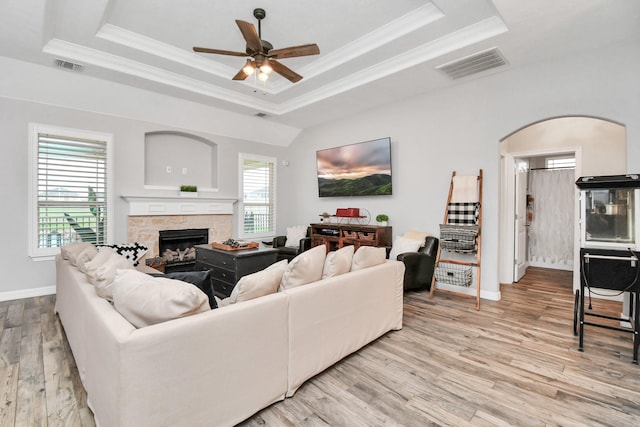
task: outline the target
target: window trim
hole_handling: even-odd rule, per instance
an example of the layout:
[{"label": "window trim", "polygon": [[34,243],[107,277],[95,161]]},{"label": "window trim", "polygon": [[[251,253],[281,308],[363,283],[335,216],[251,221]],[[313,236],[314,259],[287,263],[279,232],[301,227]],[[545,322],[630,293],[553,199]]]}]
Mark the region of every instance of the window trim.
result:
[{"label": "window trim", "polygon": [[107,216],[111,224],[107,229],[106,242],[112,242],[114,234],[114,171],[113,134],[37,123],[29,123],[29,130],[28,143],[29,148],[28,187],[28,255],[35,261],[52,261],[59,252],[59,248],[38,248],[38,241],[38,136],[45,133],[73,138],[98,140],[106,142],[106,175],[107,179],[106,192],[107,201],[106,206]]},{"label": "window trim", "polygon": [[[545,168],[550,169],[570,169],[576,167],[576,160],[575,156],[571,155],[562,155],[558,156],[545,157]],[[565,160],[572,160],[574,164],[560,165],[554,164]]]},{"label": "window trim", "polygon": [[[245,153],[239,153],[239,168],[238,181],[239,185],[238,204],[238,235],[240,239],[249,238],[259,238],[275,236],[277,216],[277,158],[268,156],[264,156]],[[273,193],[272,197],[273,203],[273,208],[272,229],[263,233],[258,233],[248,234],[244,232],[244,210],[245,206],[244,199],[244,164],[245,160],[269,162],[273,164],[273,184],[272,182]]]}]

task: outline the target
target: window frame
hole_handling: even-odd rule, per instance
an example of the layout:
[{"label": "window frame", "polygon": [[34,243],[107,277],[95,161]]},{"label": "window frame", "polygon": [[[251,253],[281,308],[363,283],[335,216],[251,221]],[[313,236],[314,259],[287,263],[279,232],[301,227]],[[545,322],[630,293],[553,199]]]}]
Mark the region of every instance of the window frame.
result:
[{"label": "window frame", "polygon": [[[239,175],[238,214],[238,236],[242,239],[246,239],[261,238],[275,236],[277,213],[277,158],[273,157],[257,155],[245,153],[239,153]],[[244,214],[245,210],[244,191],[244,167],[245,161],[262,161],[271,163],[273,165],[272,184],[271,186],[273,190],[271,197],[272,218],[271,227],[268,231],[259,233],[246,233],[244,227]]]},{"label": "window frame", "polygon": [[[545,160],[545,168],[550,169],[568,169],[576,167],[576,160],[575,156],[571,155],[564,155],[560,156],[546,157]],[[561,163],[564,161],[569,161],[572,160],[573,162],[572,164],[568,164],[562,165]]]},{"label": "window frame", "polygon": [[46,261],[53,260],[60,251],[59,247],[43,248],[38,248],[39,235],[38,218],[38,173],[39,169],[38,160],[39,134],[48,134],[71,138],[104,141],[106,145],[106,209],[106,217],[110,223],[106,230],[105,239],[107,243],[113,242],[114,228],[114,170],[113,135],[108,133],[36,123],[29,123],[29,133],[28,140],[29,144],[28,209],[28,255],[35,261]]}]

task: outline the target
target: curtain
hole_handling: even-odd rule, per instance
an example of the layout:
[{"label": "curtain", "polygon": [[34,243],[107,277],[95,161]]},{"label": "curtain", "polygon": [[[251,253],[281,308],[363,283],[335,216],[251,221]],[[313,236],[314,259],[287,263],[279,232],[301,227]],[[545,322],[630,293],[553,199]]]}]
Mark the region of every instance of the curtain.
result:
[{"label": "curtain", "polygon": [[574,202],[575,194],[574,169],[536,170],[530,171],[530,179],[529,192],[533,199],[533,217],[528,230],[529,242],[529,260],[534,261],[553,264],[557,263],[572,264],[573,258],[574,234]]}]

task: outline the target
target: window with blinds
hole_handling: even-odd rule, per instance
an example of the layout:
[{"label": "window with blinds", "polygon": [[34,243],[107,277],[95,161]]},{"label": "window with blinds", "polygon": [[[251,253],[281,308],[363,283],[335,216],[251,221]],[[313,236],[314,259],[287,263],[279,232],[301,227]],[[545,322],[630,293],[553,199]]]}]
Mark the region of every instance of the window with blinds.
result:
[{"label": "window with blinds", "polygon": [[275,186],[275,177],[276,159],[240,154],[241,170],[241,190],[242,204],[241,211],[243,218],[240,234],[243,238],[271,236],[275,235],[276,209]]},{"label": "window with blinds", "polygon": [[32,255],[50,255],[56,252],[58,247],[75,242],[106,243],[109,226],[108,157],[111,136],[67,129],[58,129],[35,125],[32,130],[33,148],[32,204]]}]

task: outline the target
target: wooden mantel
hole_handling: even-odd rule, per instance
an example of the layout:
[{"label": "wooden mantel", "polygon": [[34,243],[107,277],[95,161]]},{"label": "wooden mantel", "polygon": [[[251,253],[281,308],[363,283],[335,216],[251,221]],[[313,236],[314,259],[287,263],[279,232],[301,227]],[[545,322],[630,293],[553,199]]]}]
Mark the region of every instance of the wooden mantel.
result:
[{"label": "wooden mantel", "polygon": [[234,199],[208,198],[203,197],[193,198],[177,197],[155,196],[127,196],[123,195],[120,197],[129,203],[129,216],[153,216],[176,215],[233,215],[233,205],[238,200]]}]

